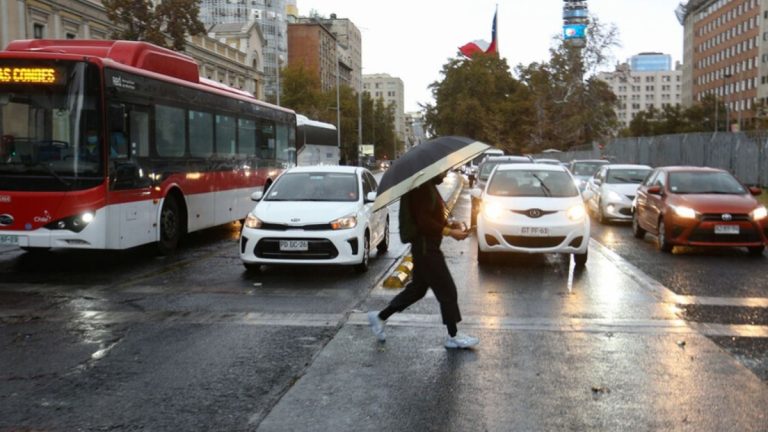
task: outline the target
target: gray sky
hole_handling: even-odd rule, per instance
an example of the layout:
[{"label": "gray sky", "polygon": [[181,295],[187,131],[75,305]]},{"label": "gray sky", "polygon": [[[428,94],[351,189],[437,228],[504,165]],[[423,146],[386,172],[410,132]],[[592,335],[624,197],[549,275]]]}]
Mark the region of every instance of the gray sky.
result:
[{"label": "gray sky", "polygon": [[[562,31],[562,0],[555,0],[296,0],[300,15],[308,15],[313,8],[326,17],[335,12],[339,18],[348,18],[361,30],[363,45],[363,74],[385,73],[402,78],[405,88],[405,111],[418,111],[418,103],[432,102],[431,94],[427,86],[441,78],[440,71],[449,58],[456,57],[460,45],[479,39],[490,42],[493,16],[498,4],[498,38],[500,53],[514,69],[515,65],[547,60],[553,37]],[[681,0],[588,0],[589,10],[603,22],[617,25],[622,46],[614,51],[615,61],[626,61],[632,54],[651,51],[671,54],[673,62],[682,61],[683,29],[673,13]]]}]

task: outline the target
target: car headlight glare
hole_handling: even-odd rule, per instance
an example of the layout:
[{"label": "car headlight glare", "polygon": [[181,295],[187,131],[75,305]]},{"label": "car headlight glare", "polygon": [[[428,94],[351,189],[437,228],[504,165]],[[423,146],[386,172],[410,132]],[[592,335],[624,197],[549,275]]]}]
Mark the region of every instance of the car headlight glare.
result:
[{"label": "car headlight glare", "polygon": [[619,202],[624,200],[624,197],[618,193],[612,190],[606,192],[606,200],[609,201],[619,201]]},{"label": "car headlight glare", "polygon": [[676,215],[682,218],[689,219],[695,219],[697,216],[695,211],[691,208],[683,206],[671,206]]},{"label": "car headlight glare", "polygon": [[756,221],[764,219],[768,216],[768,208],[767,210],[765,206],[760,206],[752,211],[751,214],[752,219]]},{"label": "car headlight glare", "polygon": [[339,218],[330,222],[330,225],[333,230],[350,229],[356,227],[357,223],[357,217],[349,215],[351,216],[344,216],[346,217]]},{"label": "car headlight glare", "polygon": [[566,213],[568,218],[573,221],[578,221],[584,219],[586,215],[585,209],[583,205],[577,205],[568,209]]},{"label": "car headlight glare", "polygon": [[260,228],[262,225],[262,221],[256,217],[256,216],[251,213],[249,213],[246,218],[245,223],[245,227],[249,228],[256,229]]},{"label": "car headlight glare", "polygon": [[504,210],[501,205],[494,203],[482,203],[482,211],[488,220],[498,220],[503,216]]}]

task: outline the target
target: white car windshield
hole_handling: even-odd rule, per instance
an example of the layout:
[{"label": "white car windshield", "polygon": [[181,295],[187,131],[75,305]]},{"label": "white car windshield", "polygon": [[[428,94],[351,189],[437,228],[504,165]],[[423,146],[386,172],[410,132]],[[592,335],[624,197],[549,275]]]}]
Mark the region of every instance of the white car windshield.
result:
[{"label": "white car windshield", "polygon": [[637,184],[642,183],[650,171],[646,169],[609,169],[606,178],[606,183],[613,184],[620,184],[624,183]]},{"label": "white car windshield", "polygon": [[303,172],[299,173],[287,173],[281,176],[269,190],[265,201],[340,201],[353,202],[358,200],[358,184],[355,174],[349,173],[314,172]]},{"label": "white car windshield", "polygon": [[572,171],[573,175],[580,176],[591,176],[595,174],[600,167],[604,165],[600,163],[581,162],[579,163],[574,163]]},{"label": "white car windshield", "polygon": [[490,181],[488,188],[488,195],[512,197],[571,197],[578,196],[579,192],[568,174],[560,171],[540,170],[505,170],[495,172]]}]

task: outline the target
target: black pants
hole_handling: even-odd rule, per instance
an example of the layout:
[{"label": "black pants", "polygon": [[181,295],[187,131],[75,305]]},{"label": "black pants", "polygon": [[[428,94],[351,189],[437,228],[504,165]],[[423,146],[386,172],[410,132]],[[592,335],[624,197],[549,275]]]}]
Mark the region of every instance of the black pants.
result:
[{"label": "black pants", "polygon": [[396,311],[401,312],[414,303],[423,298],[429,288],[432,289],[440,305],[443,323],[447,325],[461,322],[461,316],[457,301],[457,290],[440,248],[441,238],[419,238],[414,240],[411,251],[414,265],[411,282],[406,285],[405,289],[392,300],[389,306]]}]

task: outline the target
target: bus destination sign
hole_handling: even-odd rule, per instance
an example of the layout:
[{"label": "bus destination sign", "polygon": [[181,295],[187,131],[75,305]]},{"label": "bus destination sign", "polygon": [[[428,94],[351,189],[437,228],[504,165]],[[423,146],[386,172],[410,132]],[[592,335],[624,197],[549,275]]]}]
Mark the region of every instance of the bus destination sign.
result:
[{"label": "bus destination sign", "polygon": [[60,72],[57,68],[47,67],[0,67],[0,84],[55,84],[61,79]]}]

